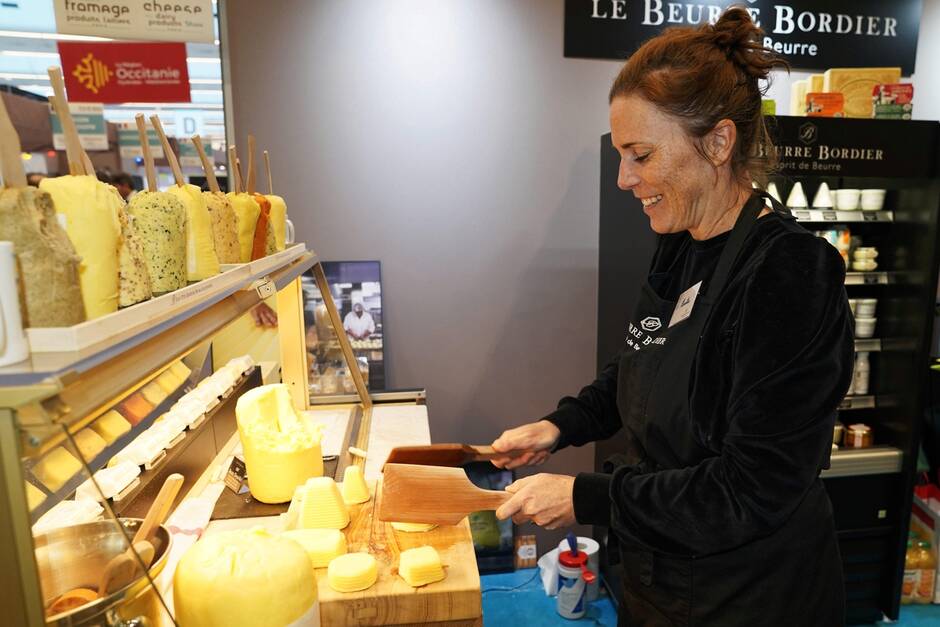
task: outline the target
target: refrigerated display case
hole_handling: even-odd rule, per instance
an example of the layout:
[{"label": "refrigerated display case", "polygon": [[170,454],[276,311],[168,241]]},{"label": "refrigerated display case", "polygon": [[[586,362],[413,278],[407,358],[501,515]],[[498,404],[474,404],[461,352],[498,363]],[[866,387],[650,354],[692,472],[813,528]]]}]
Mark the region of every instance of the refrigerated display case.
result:
[{"label": "refrigerated display case", "polygon": [[[830,468],[822,473],[834,510],[845,575],[848,623],[897,618],[914,477],[925,406],[927,377],[937,284],[937,226],[940,197],[937,157],[940,124],[933,122],[815,118],[777,116],[768,120],[781,163],[773,180],[784,202],[796,181],[800,183],[810,204],[823,181],[831,189],[886,189],[881,210],[791,207],[791,213],[809,230],[831,239],[836,232],[847,245],[846,291],[853,304],[874,299],[876,315],[859,315],[856,321],[856,360],[868,362],[868,385],[847,396],[839,408],[839,420],[846,427],[860,422],[872,428],[872,448],[841,447],[833,452]],[[621,349],[625,323],[632,314],[638,286],[644,281],[657,242],[637,199],[617,188],[618,156],[607,134],[601,138],[599,273],[597,365],[598,371]],[[876,247],[876,268],[860,263],[855,268],[853,250]],[[596,468],[617,448],[616,438],[596,444]],[[620,594],[616,569],[606,568],[613,593]],[[594,535],[602,540],[607,529],[597,528]]]}]

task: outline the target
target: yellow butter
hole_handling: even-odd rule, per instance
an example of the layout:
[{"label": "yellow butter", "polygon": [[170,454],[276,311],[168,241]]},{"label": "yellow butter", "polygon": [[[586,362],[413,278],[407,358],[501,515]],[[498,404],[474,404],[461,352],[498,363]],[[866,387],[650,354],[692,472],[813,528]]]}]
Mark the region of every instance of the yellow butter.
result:
[{"label": "yellow butter", "polygon": [[246,263],[251,261],[252,250],[257,222],[261,212],[261,208],[251,195],[244,193],[226,193],[235,213],[237,225],[237,232],[240,254],[240,262]]},{"label": "yellow butter", "polygon": [[370,493],[360,467],[353,465],[347,467],[344,473],[344,479],[342,485],[342,494],[344,502],[348,505],[367,502],[370,498]]},{"label": "yellow butter", "polygon": [[198,281],[219,274],[219,263],[214,246],[210,215],[204,198],[200,189],[191,183],[184,185],[172,185],[168,188],[167,192],[177,197],[186,209],[186,260],[187,280],[192,281]]},{"label": "yellow butter", "polygon": [[281,536],[299,543],[306,551],[314,568],[326,568],[332,560],[348,551],[345,536],[341,531],[334,529],[297,529],[283,532]]},{"label": "yellow butter", "polygon": [[87,428],[80,431],[73,436],[79,452],[85,460],[90,460],[97,456],[106,447],[107,443],[99,434],[90,428]]},{"label": "yellow butter", "polygon": [[439,555],[432,546],[424,546],[410,549],[401,552],[398,573],[411,587],[417,587],[445,579],[445,575]]},{"label": "yellow butter", "polygon": [[808,83],[805,79],[792,82],[791,84],[790,107],[790,115],[795,116],[805,116],[806,112],[806,96],[808,87]]},{"label": "yellow butter", "polygon": [[141,388],[141,392],[146,400],[150,403],[155,406],[157,405],[167,398],[167,394],[157,381],[153,381]]},{"label": "yellow butter", "polygon": [[44,456],[33,468],[33,473],[42,483],[45,487],[54,492],[60,488],[77,473],[82,469],[81,463],[63,447],[57,447]]},{"label": "yellow butter", "polygon": [[286,203],[282,197],[273,194],[269,194],[264,196],[270,203],[270,223],[274,232],[276,247],[276,251],[283,251],[286,247],[286,230],[287,208]]},{"label": "yellow butter", "polygon": [[240,263],[240,250],[237,229],[237,221],[234,209],[224,193],[204,192],[203,195],[206,201],[207,208],[210,214],[214,244],[218,260],[222,264]]},{"label": "yellow butter", "polygon": [[900,82],[901,76],[901,67],[889,67],[887,68],[835,68],[827,70],[824,75],[824,92],[841,92],[844,97],[844,110],[846,117],[863,118],[872,118],[872,94],[874,86],[878,84],[892,84]]},{"label": "yellow butter", "polygon": [[170,366],[170,370],[175,374],[178,380],[181,384],[186,381],[189,377],[191,373],[191,369],[187,365],[181,361],[177,361]]},{"label": "yellow butter", "polygon": [[337,557],[330,562],[328,568],[328,582],[331,588],[338,592],[352,592],[366,589],[372,586],[377,579],[377,564],[375,559],[371,554],[359,552],[360,553],[350,553]]},{"label": "yellow butter", "polygon": [[824,74],[812,74],[806,79],[808,82],[807,93],[820,93],[824,91]]},{"label": "yellow butter", "polygon": [[296,488],[312,477],[320,477],[323,473],[323,464],[320,444],[321,434],[302,421],[292,405],[289,390],[285,384],[271,384],[252,389],[241,396],[236,405],[236,418],[246,464],[250,491],[255,498],[264,503],[281,503],[290,501]]},{"label": "yellow butter", "polygon": [[108,445],[112,443],[131,429],[130,423],[119,413],[115,410],[109,410],[95,421],[90,427],[103,438]]},{"label": "yellow butter", "polygon": [[316,583],[314,571],[306,552],[297,542],[270,534],[262,529],[223,531],[204,536],[183,555],[174,574],[173,591],[176,620],[181,627],[238,627],[285,626],[304,619],[303,626],[319,624],[318,612]]},{"label": "yellow butter", "polygon": [[30,511],[36,509],[45,500],[46,496],[43,492],[29,482],[24,482],[28,507]]},{"label": "yellow butter", "polygon": [[127,307],[152,298],[152,285],[142,237],[126,212],[123,201],[113,187],[108,186],[120,200],[122,204],[118,209],[118,214],[122,237],[118,255],[119,267],[119,296],[118,303],[119,307]]},{"label": "yellow butter", "polygon": [[343,529],[350,523],[350,517],[348,511],[335,482],[329,477],[316,477],[308,480],[300,491],[294,496],[300,498],[300,503],[297,513],[298,517],[297,526],[302,529]]},{"label": "yellow butter", "polygon": [[155,379],[156,383],[160,386],[164,393],[169,394],[176,390],[179,386],[180,382],[173,372],[167,369]]},{"label": "yellow butter", "polygon": [[395,522],[390,523],[394,530],[409,533],[418,533],[430,531],[437,527],[437,524],[427,523],[417,523]]},{"label": "yellow butter", "polygon": [[119,250],[121,246],[121,228],[117,212],[122,208],[123,201],[112,193],[93,176],[67,176],[42,179],[39,187],[51,195],[57,212],[65,223],[66,232],[81,259],[79,267],[79,279],[87,318],[92,319],[114,312],[118,307],[119,285]]}]

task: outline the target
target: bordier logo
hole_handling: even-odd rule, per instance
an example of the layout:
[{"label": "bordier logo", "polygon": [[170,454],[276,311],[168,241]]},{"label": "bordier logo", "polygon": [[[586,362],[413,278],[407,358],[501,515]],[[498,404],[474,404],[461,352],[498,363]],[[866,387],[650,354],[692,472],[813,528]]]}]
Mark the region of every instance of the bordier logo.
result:
[{"label": "bordier logo", "polygon": [[640,321],[640,325],[645,331],[649,332],[653,332],[661,328],[662,324],[660,319],[658,317],[654,317],[650,316],[652,317],[647,317]]},{"label": "bordier logo", "polygon": [[810,145],[816,142],[818,138],[818,129],[816,125],[809,122],[807,122],[800,126],[798,134],[800,141],[806,145]]},{"label": "bordier logo", "polygon": [[109,66],[94,57],[92,53],[88,53],[73,70],[72,74],[79,82],[84,87],[93,93],[98,94],[99,90],[109,82],[114,73]]}]

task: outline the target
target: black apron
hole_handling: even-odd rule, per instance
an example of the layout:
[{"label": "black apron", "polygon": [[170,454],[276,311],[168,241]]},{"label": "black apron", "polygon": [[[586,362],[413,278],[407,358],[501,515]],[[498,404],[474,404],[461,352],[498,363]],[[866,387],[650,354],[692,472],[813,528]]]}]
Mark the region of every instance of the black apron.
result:
[{"label": "black apron", "polygon": [[[622,536],[615,537],[623,567],[624,602],[620,608],[619,626],[721,625],[771,625],[830,626],[843,624],[844,597],[841,565],[830,502],[819,477],[788,521],[772,534],[723,553],[694,558],[660,553]],[[627,440],[627,455],[614,457],[614,465],[629,464],[644,472],[693,466],[718,455],[690,418],[688,392],[699,341],[714,304],[722,294],[733,264],[765,203],[756,193],[745,205],[723,249],[712,277],[703,284],[687,319],[669,326],[678,302],[660,298],[649,279],[643,287],[619,369],[617,400]],[[787,212],[771,198],[775,210]]]}]

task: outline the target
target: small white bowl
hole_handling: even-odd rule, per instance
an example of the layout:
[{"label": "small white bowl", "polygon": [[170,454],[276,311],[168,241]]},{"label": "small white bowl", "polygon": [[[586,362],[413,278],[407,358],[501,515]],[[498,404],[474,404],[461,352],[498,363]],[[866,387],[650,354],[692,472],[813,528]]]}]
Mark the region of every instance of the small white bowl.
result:
[{"label": "small white bowl", "polygon": [[848,301],[852,315],[854,316],[856,315],[858,299],[854,299],[850,298]]},{"label": "small white bowl", "polygon": [[863,189],[860,194],[861,200],[861,210],[871,210],[875,211],[883,209],[885,199],[886,191],[885,189]]},{"label": "small white bowl", "polygon": [[877,258],[879,253],[876,247],[858,247],[853,252],[853,259],[858,260],[873,260]]},{"label": "small white bowl", "polygon": [[874,335],[874,331],[877,318],[864,318],[856,317],[855,322],[855,338],[870,338]]},{"label": "small white bowl", "polygon": [[871,259],[864,259],[860,260],[854,260],[852,263],[852,270],[860,272],[868,272],[876,270],[878,266],[877,262]]},{"label": "small white bowl", "polygon": [[874,318],[877,305],[877,299],[873,298],[857,299],[856,311],[858,316],[862,318]]},{"label": "small white bowl", "polygon": [[860,194],[861,193],[859,189],[838,189],[833,191],[835,198],[835,208],[841,210],[856,210],[859,208]]}]

